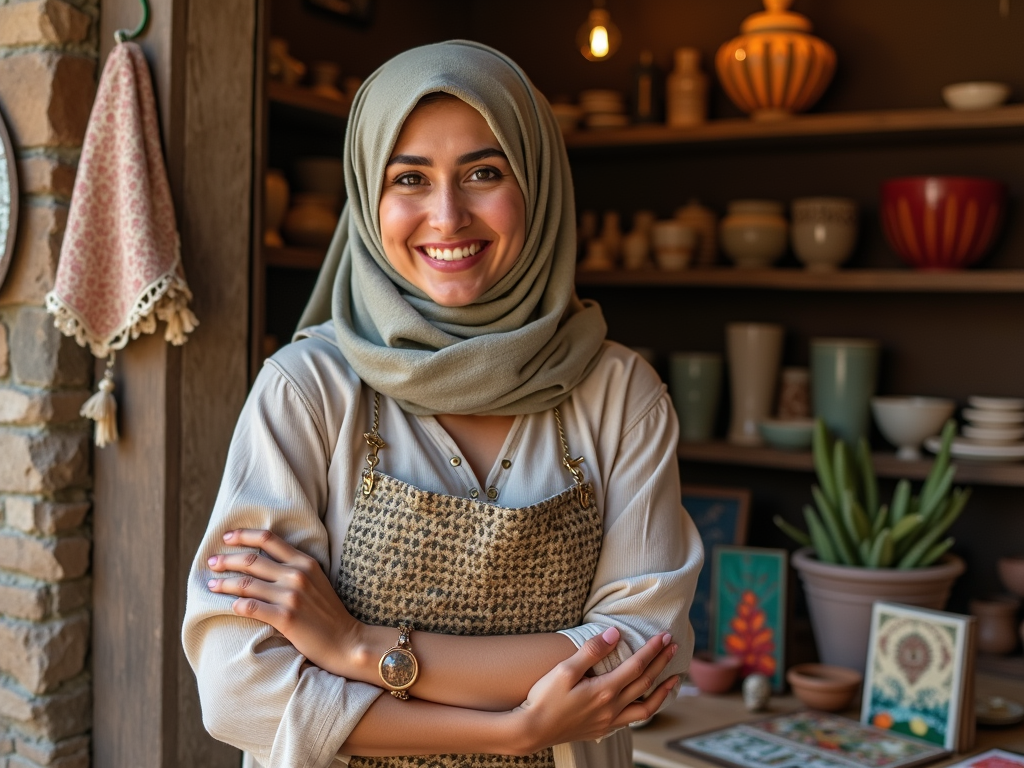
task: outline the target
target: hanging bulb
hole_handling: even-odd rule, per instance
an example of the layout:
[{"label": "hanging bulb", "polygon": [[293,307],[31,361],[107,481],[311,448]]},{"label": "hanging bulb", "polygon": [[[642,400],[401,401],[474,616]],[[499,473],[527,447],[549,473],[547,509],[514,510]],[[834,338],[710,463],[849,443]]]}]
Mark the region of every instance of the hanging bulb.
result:
[{"label": "hanging bulb", "polygon": [[621,40],[621,36],[618,29],[611,21],[610,15],[607,10],[599,6],[591,10],[585,23],[581,26],[577,35],[577,44],[582,55],[590,61],[602,61],[611,57],[618,49]]}]

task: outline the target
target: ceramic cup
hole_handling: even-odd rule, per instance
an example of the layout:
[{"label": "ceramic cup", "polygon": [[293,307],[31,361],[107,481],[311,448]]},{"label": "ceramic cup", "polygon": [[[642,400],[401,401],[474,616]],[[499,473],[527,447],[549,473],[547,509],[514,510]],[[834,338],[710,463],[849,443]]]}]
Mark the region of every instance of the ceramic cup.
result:
[{"label": "ceramic cup", "polygon": [[784,216],[782,203],[770,200],[738,200],[728,203],[727,214],[719,224],[721,247],[738,268],[764,268],[770,266],[785,253],[788,239],[788,224]]},{"label": "ceramic cup", "polygon": [[669,386],[673,402],[680,424],[680,440],[686,442],[703,442],[711,440],[720,397],[723,361],[721,355],[715,353],[680,352],[669,355]]},{"label": "ceramic cup", "polygon": [[847,260],[853,252],[857,237],[857,204],[853,199],[829,197],[810,197],[793,200],[792,207],[791,242],[795,255],[810,271],[832,271]]},{"label": "ceramic cup", "polygon": [[870,402],[876,388],[879,356],[879,344],[876,340],[845,338],[820,338],[811,340],[811,387],[814,416],[821,417],[834,436],[844,440],[851,448],[856,446],[861,437],[867,436],[870,422]]},{"label": "ceramic cup", "polygon": [[782,326],[763,323],[733,323],[726,326],[726,337],[732,405],[732,412],[728,438],[730,442],[743,445],[761,445],[763,441],[757,424],[768,418],[771,412],[781,358],[784,332]]},{"label": "ceramic cup", "polygon": [[655,221],[651,229],[651,237],[655,254],[655,261],[662,270],[675,270],[687,268],[691,260],[697,237],[692,227],[674,219]]}]

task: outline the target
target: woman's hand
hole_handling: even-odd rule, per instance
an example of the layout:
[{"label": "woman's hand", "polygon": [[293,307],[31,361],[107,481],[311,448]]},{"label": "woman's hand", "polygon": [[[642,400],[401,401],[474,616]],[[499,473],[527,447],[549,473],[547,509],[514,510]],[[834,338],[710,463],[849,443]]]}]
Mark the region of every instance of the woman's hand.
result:
[{"label": "woman's hand", "polygon": [[212,579],[207,584],[211,592],[238,596],[231,608],[236,615],[261,621],[275,628],[310,662],[327,671],[346,677],[353,665],[347,657],[349,649],[360,648],[359,635],[363,625],[351,616],[315,559],[297,550],[271,531],[244,529],[227,532],[223,538],[227,545],[260,549],[267,557],[255,552],[212,556],[207,563],[214,572],[235,572],[243,575]]},{"label": "woman's hand", "polygon": [[653,685],[677,650],[667,632],[652,637],[641,649],[611,672],[591,677],[586,676],[589,670],[615,648],[619,638],[618,629],[610,628],[601,635],[590,639],[570,658],[559,664],[533,686],[526,701],[511,713],[522,720],[522,733],[528,739],[526,755],[553,744],[597,739],[629,724],[649,718],[658,710],[679,678],[675,675],[662,683],[645,699],[640,699]]}]

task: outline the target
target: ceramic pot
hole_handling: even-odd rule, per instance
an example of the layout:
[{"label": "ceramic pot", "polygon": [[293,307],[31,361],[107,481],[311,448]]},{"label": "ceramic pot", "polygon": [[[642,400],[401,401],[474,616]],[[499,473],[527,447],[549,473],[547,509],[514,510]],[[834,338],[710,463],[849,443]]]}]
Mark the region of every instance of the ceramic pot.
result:
[{"label": "ceramic pot", "polygon": [[312,82],[312,91],[320,96],[341,102],[345,102],[345,96],[335,85],[341,69],[336,63],[328,61],[319,61],[312,64],[310,71]]},{"label": "ceramic pot", "polygon": [[863,675],[851,669],[823,664],[806,663],[793,666],[786,672],[786,678],[798,699],[810,708],[825,711],[838,712],[848,708],[863,680]]},{"label": "ceramic pot", "polygon": [[870,402],[876,389],[879,355],[879,342],[867,339],[821,339],[811,339],[811,387],[814,415],[824,420],[833,436],[845,441],[849,447],[855,448],[861,437],[867,435],[870,422]]},{"label": "ceramic pot", "polygon": [[796,199],[792,204],[791,245],[796,256],[810,271],[832,271],[847,260],[853,252],[857,237],[857,203],[847,198],[812,197]]},{"label": "ceramic pot", "polygon": [[986,253],[998,235],[1004,216],[1006,201],[1006,187],[1002,182],[986,178],[945,176],[925,176],[892,179],[882,183],[880,215],[885,236],[889,244],[905,262],[918,269],[960,269],[975,263]]},{"label": "ceramic pot", "polygon": [[727,214],[722,220],[720,226],[720,236],[722,249],[739,268],[762,268],[770,266],[785,253],[788,239],[788,224],[783,215],[783,206],[780,202],[765,200],[739,200],[728,203]]},{"label": "ceramic pot", "polygon": [[284,175],[280,170],[269,169],[265,177],[264,206],[264,244],[273,247],[280,247],[284,245],[280,232],[281,225],[288,208],[289,196],[289,185]]},{"label": "ceramic pot", "polygon": [[696,234],[692,228],[675,219],[655,221],[651,229],[651,235],[655,256],[655,260],[661,270],[677,270],[686,268],[691,261],[696,240]]},{"label": "ceramic pot", "polygon": [[296,245],[315,247],[326,247],[333,237],[338,218],[331,205],[331,201],[326,196],[309,193],[295,195],[293,205],[286,215],[283,226],[285,235],[288,241]]},{"label": "ceramic pot", "polygon": [[707,77],[700,69],[700,50],[686,47],[675,50],[675,69],[668,75],[666,83],[666,123],[671,127],[691,127],[705,123],[707,116]]},{"label": "ceramic pot", "polygon": [[1020,600],[1008,596],[989,599],[974,599],[969,602],[969,613],[977,618],[976,647],[981,652],[999,655],[1005,655],[1011,653],[1016,649],[1018,638],[1016,615],[1020,605]]},{"label": "ceramic pot", "polygon": [[305,74],[306,70],[305,64],[289,55],[289,42],[283,38],[271,38],[268,43],[267,64],[267,74],[270,79],[280,81],[289,86],[296,86]]},{"label": "ceramic pot", "polygon": [[764,0],[766,11],[753,14],[742,23],[741,35],[720,46],[716,55],[715,64],[720,83],[728,96],[740,109],[751,114],[754,119],[781,119],[810,108],[822,95],[832,78],[836,64],[836,53],[829,44],[810,34],[812,26],[807,17],[787,11],[792,0]]},{"label": "ceramic pot", "polygon": [[650,244],[648,236],[645,232],[634,229],[622,239],[622,265],[625,270],[641,270],[651,267],[650,254]]},{"label": "ceramic pot", "polygon": [[717,234],[718,226],[717,217],[711,209],[701,205],[697,199],[691,199],[686,205],[676,210],[675,218],[693,229],[697,234],[694,265],[700,267],[708,267],[714,265],[717,259],[718,238]]},{"label": "ceramic pot", "polygon": [[783,421],[808,419],[811,413],[810,408],[810,372],[808,368],[800,367],[787,367],[782,369],[777,407],[777,418]]},{"label": "ceramic pot", "polygon": [[782,326],[762,323],[733,323],[726,326],[726,338],[732,403],[732,412],[728,440],[735,444],[757,446],[763,443],[757,424],[770,416],[781,359],[784,331]]},{"label": "ceramic pot", "polygon": [[728,692],[735,684],[742,666],[742,661],[741,657],[728,655],[716,657],[706,652],[698,652],[692,656],[688,672],[689,678],[703,693],[714,694],[722,694]]},{"label": "ceramic pot", "polygon": [[674,353],[669,356],[669,388],[680,425],[680,440],[684,442],[704,442],[711,439],[718,408],[721,389],[722,359],[721,354],[693,352],[689,353]]},{"label": "ceramic pot", "polygon": [[1024,557],[1002,557],[997,562],[997,568],[1000,580],[1004,587],[1010,592],[1020,597],[1024,597]]},{"label": "ceramic pot", "polygon": [[297,159],[291,166],[292,174],[297,192],[312,193],[325,196],[330,198],[330,207],[337,211],[341,208],[341,201],[344,190],[344,165],[341,158],[326,156],[311,156]]},{"label": "ceramic pot", "polygon": [[805,592],[819,658],[824,663],[853,669],[864,674],[870,630],[872,606],[875,601],[885,601],[940,610],[944,609],[953,583],[965,569],[964,561],[956,555],[946,553],[936,565],[905,570],[890,568],[879,569],[823,563],[817,560],[811,548],[804,547],[796,551],[790,560],[800,577]]}]

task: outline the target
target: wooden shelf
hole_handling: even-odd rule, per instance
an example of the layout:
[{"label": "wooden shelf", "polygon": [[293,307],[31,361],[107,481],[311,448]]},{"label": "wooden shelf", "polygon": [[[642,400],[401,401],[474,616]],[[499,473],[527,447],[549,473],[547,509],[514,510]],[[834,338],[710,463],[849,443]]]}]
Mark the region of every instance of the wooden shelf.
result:
[{"label": "wooden shelf", "polygon": [[281,247],[263,246],[263,263],[269,267],[285,268],[307,270],[319,270],[323,263],[326,253],[326,249],[318,248],[286,246]]},{"label": "wooden shelf", "polygon": [[[813,459],[810,452],[793,452],[764,447],[752,447],[740,446],[720,441],[704,443],[679,443],[678,457],[685,461],[809,472],[813,472]],[[956,483],[1002,486],[1024,487],[1024,463],[973,462],[963,459],[956,459]],[[897,459],[894,453],[873,453],[873,462],[878,477],[924,480],[933,464],[930,459],[912,461]]]},{"label": "wooden shelf", "polygon": [[1024,270],[974,270],[935,272],[894,269],[882,270],[840,270],[829,272],[817,272],[800,269],[738,269],[725,267],[666,271],[654,269],[631,271],[579,271],[576,277],[576,284],[586,286],[627,286],[650,287],[687,286],[743,289],[747,288],[806,291],[973,293],[1024,293]]},{"label": "wooden shelf", "polygon": [[793,139],[915,136],[948,134],[969,136],[991,133],[1024,136],[1024,105],[1012,105],[995,109],[973,112],[959,112],[944,108],[801,115],[782,121],[760,122],[745,118],[716,120],[691,128],[672,128],[661,125],[640,125],[617,129],[602,129],[572,132],[564,138],[568,149],[604,149],[615,147],[670,145],[699,145],[740,142],[782,142]]},{"label": "wooden shelf", "polygon": [[321,96],[308,89],[286,85],[279,82],[267,81],[267,96],[272,105],[279,105],[289,109],[309,113],[343,123],[347,121],[349,110],[348,103]]}]

